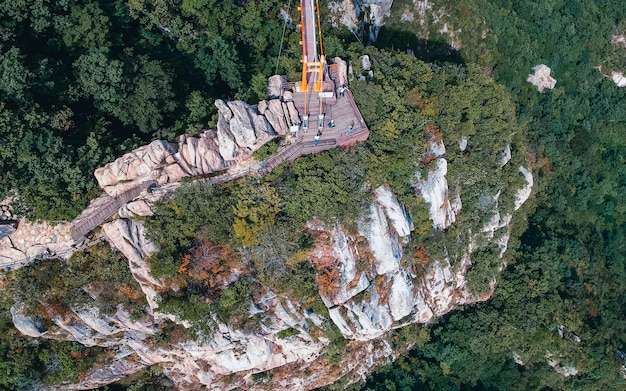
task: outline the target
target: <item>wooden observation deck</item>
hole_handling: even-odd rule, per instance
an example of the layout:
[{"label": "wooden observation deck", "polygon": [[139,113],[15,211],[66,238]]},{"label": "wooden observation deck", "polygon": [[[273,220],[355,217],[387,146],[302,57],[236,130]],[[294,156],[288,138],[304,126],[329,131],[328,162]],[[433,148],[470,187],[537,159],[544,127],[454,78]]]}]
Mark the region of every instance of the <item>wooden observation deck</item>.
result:
[{"label": "wooden observation deck", "polygon": [[[294,160],[303,154],[314,153],[338,147],[346,147],[365,140],[369,137],[369,131],[347,86],[339,85],[338,64],[328,65],[324,56],[321,32],[318,0],[301,0],[301,22],[303,58],[302,81],[284,84],[281,99],[287,101],[292,99],[302,121],[295,135],[296,139],[288,146],[262,164],[259,174],[264,176],[280,163]],[[291,94],[283,94],[290,89]],[[331,120],[334,126],[328,127]]]}]

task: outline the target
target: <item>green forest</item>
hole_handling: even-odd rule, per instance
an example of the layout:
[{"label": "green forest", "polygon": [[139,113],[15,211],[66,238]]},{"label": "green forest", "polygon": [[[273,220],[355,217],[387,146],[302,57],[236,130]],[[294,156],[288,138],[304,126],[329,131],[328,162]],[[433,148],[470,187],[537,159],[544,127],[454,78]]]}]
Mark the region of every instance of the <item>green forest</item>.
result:
[{"label": "green forest", "polygon": [[[462,47],[453,50],[430,15],[430,38],[422,38],[424,26],[400,21],[411,1],[396,0],[375,42],[331,24],[331,13],[322,1],[322,27],[326,57],[340,56],[358,66],[358,57],[368,53],[376,71],[375,78],[349,86],[372,134],[366,142],[348,150],[332,150],[282,165],[264,179],[248,178],[216,187],[185,183],[171,198],[161,201],[145,224],[161,250],[149,259],[152,275],[175,280],[183,268],[188,275],[179,291],[164,293],[160,309],[190,321],[192,329],[180,331],[171,321],[154,343],[167,343],[183,334],[191,339],[212,332],[206,313],[242,328],[256,326],[242,309],[258,283],[305,303],[316,313],[325,314],[318,292],[323,282],[303,254],[314,242],[303,224],[315,216],[353,228],[369,204],[371,189],[387,183],[412,214],[416,229],[412,250],[425,246],[435,254],[467,227],[479,227],[486,217],[480,215],[477,197],[465,196],[463,208],[477,213],[442,232],[434,232],[418,197],[413,196],[411,179],[430,125],[451,146],[464,133],[492,146],[467,156],[450,151],[448,159],[465,159],[464,169],[447,175],[482,194],[500,187],[519,187],[523,179],[516,171],[520,164],[530,165],[535,178],[534,193],[522,210],[527,217],[515,227],[495,293],[487,302],[461,308],[427,325],[412,325],[393,331],[387,338],[399,354],[397,361],[377,369],[366,381],[348,386],[342,380],[326,389],[458,391],[561,390],[624,390],[626,339],[626,93],[601,72],[626,71],[626,48],[610,44],[613,34],[626,34],[626,7],[612,0],[468,0],[463,2],[435,0],[433,8],[442,7]],[[50,221],[71,220],[100,192],[92,171],[138,146],[156,139],[176,140],[181,133],[195,134],[216,124],[215,99],[240,99],[253,104],[266,97],[267,78],[276,72],[297,81],[301,68],[300,32],[280,17],[287,2],[256,0],[10,0],[0,4],[0,199],[13,195],[19,216]],[[76,380],[86,368],[115,354],[109,349],[21,336],[12,325],[10,307],[19,301],[45,321],[41,300],[55,311],[93,301],[81,287],[93,280],[102,296],[97,309],[108,314],[118,303],[139,319],[147,306],[120,254],[100,244],[75,255],[65,264],[47,260],[8,274],[0,298],[0,389],[18,390]],[[102,390],[167,390],[171,384],[156,366]],[[491,157],[509,143],[517,152],[514,163],[490,177],[481,176]],[[525,80],[535,65],[544,63],[550,67],[557,86],[542,93]],[[345,341],[327,321],[327,335],[334,336],[324,353],[332,363],[339,362]],[[467,277],[478,287],[494,278],[494,266],[484,263]],[[188,263],[210,245],[221,253],[223,264]],[[557,354],[561,366],[574,366],[579,374],[566,378],[547,365],[547,353]],[[250,277],[220,289],[230,266]],[[295,24],[299,18],[296,4],[288,4]],[[241,254],[255,262],[252,268],[242,263]]]}]

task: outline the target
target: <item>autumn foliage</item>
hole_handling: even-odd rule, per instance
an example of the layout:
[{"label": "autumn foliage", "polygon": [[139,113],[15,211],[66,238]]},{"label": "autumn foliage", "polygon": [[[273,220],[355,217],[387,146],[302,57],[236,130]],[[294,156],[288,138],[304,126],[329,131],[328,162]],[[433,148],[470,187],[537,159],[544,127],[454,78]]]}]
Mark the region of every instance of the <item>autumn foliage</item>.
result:
[{"label": "autumn foliage", "polygon": [[219,291],[225,287],[235,279],[237,275],[250,273],[248,269],[244,267],[240,259],[236,256],[231,248],[225,245],[215,244],[208,241],[203,241],[190,253],[185,255],[182,260],[179,269],[179,273],[185,275],[195,282],[201,282],[210,289]]},{"label": "autumn foliage", "polygon": [[336,295],[338,293],[340,285],[340,274],[338,269],[334,268],[326,268],[321,271],[317,274],[316,282],[320,295],[328,297]]}]

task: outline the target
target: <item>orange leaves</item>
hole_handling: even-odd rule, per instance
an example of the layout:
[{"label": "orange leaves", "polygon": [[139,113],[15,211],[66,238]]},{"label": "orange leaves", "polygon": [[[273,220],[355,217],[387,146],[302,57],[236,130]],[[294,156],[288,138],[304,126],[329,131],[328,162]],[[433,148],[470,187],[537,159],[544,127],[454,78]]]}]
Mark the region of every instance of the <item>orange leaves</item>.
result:
[{"label": "orange leaves", "polygon": [[424,107],[424,103],[422,95],[419,90],[419,89],[418,85],[408,92],[407,93],[405,97],[405,101],[407,105],[421,109],[425,108]]},{"label": "orange leaves", "polygon": [[429,260],[425,246],[421,245],[416,249],[415,256],[417,260],[421,264],[428,264]]},{"label": "orange leaves", "polygon": [[70,351],[70,353],[71,357],[77,360],[80,360],[88,356],[90,351],[86,350],[85,351],[81,353],[81,352]]},{"label": "orange leaves", "polygon": [[420,163],[424,165],[428,165],[436,156],[435,154],[431,152],[426,152],[420,161]]},{"label": "orange leaves", "polygon": [[138,303],[142,301],[143,299],[143,293],[129,286],[123,286],[118,289],[119,293],[128,298]]},{"label": "orange leaves", "polygon": [[224,245],[216,244],[206,241],[202,241],[193,251],[191,254],[187,254],[182,258],[179,273],[185,275],[195,282],[200,282],[204,285],[213,290],[220,290],[230,283],[234,275],[248,272],[247,268],[243,266],[240,259],[235,255],[230,247]]},{"label": "orange leaves", "polygon": [[182,274],[184,273],[185,275],[188,271],[188,268],[187,268],[190,262],[191,258],[192,257],[188,254],[184,255],[181,262],[181,266],[179,268],[178,272]]},{"label": "orange leaves", "polygon": [[541,159],[538,165],[538,168],[542,170],[547,174],[549,174],[552,172],[551,163],[549,159],[550,158],[545,157]]},{"label": "orange leaves", "polygon": [[435,125],[431,124],[427,125],[424,131],[437,143],[442,139],[443,134]]},{"label": "orange leaves", "polygon": [[334,268],[326,268],[321,271],[317,274],[316,282],[320,295],[327,296],[325,297],[333,296],[338,293],[340,285],[340,280],[339,278],[340,274],[338,269]]}]

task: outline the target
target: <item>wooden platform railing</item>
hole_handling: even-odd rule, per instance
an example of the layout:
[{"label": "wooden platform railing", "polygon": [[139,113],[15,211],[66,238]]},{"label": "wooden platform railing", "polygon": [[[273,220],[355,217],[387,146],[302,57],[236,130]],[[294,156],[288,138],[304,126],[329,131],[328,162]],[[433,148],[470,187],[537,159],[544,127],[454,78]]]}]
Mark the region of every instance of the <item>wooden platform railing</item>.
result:
[{"label": "wooden platform railing", "polygon": [[109,195],[104,193],[93,202],[98,202],[98,206],[94,208],[87,207],[83,212],[72,221],[70,228],[72,239],[77,241],[95,228],[99,226],[116,213],[120,207],[138,197],[140,193],[156,183],[152,181],[147,181],[115,197]]},{"label": "wooden platform railing", "polygon": [[263,161],[262,166],[258,171],[259,176],[264,176],[268,174],[277,166],[285,162],[294,160],[298,158],[301,154],[302,144],[292,144],[277,153],[264,162]]}]

